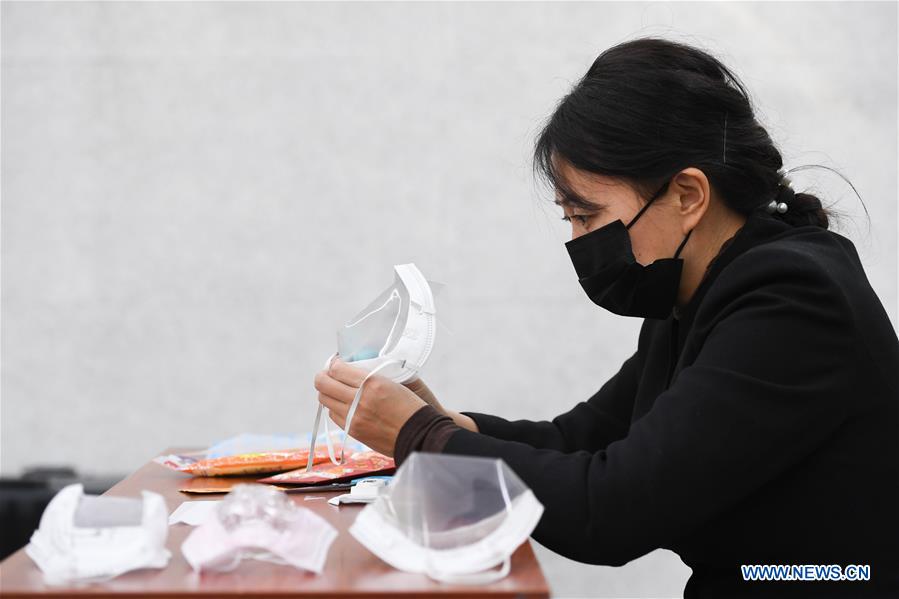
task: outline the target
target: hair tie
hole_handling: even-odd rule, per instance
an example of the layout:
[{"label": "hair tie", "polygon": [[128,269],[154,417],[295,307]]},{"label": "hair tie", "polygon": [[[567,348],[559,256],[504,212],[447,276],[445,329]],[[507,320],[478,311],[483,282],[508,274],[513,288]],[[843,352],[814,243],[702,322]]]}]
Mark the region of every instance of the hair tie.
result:
[{"label": "hair tie", "polygon": [[791,202],[795,195],[795,192],[789,184],[789,182],[783,182],[778,187],[778,191],[774,199],[766,205],[766,211],[770,214],[776,212],[780,214],[786,213],[789,207],[787,203]]}]

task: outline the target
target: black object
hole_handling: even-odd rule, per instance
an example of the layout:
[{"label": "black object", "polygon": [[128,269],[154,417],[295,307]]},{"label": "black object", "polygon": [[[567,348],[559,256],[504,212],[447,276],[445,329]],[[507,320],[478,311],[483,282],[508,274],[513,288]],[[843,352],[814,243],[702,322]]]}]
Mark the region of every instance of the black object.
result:
[{"label": "black object", "polygon": [[0,478],[0,529],[3,533],[0,537],[0,561],[28,543],[32,533],[38,527],[42,513],[53,496],[66,485],[79,482],[83,484],[85,494],[98,495],[103,493],[124,477],[108,476],[79,476],[73,468],[64,466],[42,466],[28,469],[19,478]]},{"label": "black object", "polygon": [[626,225],[620,219],[616,220],[564,243],[568,252],[582,287],[592,301],[603,308],[620,315],[660,319],[667,318],[675,307],[680,284],[683,261],[679,256],[693,231],[687,233],[671,258],[658,259],[648,265],[638,263],[632,250],[631,241],[628,231],[641,216],[668,187],[667,181],[648,201]]}]

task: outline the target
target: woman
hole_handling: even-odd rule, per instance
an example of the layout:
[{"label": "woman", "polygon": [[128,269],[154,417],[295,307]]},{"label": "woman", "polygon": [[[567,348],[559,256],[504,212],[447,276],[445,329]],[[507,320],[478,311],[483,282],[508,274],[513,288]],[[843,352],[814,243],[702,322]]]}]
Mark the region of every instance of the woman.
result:
[{"label": "woman", "polygon": [[[532,538],[564,556],[586,563],[620,565],[660,547],[674,550],[693,571],[684,591],[686,597],[899,595],[899,342],[883,307],[870,286],[852,242],[828,229],[828,216],[817,196],[793,191],[782,170],[782,156],[754,117],[746,91],[724,64],[700,50],[664,39],[637,39],[606,50],[558,106],[536,143],[535,166],[551,182],[573,232],[566,245],[582,286],[592,301],[614,313],[644,318],[635,352],[593,396],[550,421],[536,422],[444,409],[420,380],[406,387],[375,375],[367,382],[350,434],[401,463],[412,450],[503,458],[546,507]],[[776,582],[743,581],[740,565],[870,565],[870,581]],[[315,378],[320,400],[340,426],[365,372],[338,360]]]}]

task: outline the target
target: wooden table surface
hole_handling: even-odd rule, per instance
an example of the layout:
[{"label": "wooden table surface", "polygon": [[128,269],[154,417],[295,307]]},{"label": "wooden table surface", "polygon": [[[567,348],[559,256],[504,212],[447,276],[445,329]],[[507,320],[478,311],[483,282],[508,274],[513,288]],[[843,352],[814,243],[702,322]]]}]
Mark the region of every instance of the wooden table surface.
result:
[{"label": "wooden table surface", "polygon": [[[180,546],[193,527],[183,524],[170,525],[167,546],[173,555],[165,569],[132,571],[104,583],[78,587],[57,587],[44,585],[42,573],[22,549],[0,562],[0,592],[4,597],[69,595],[92,596],[115,594],[170,598],[191,595],[224,596],[229,595],[264,596],[283,595],[374,597],[429,594],[458,597],[489,596],[548,597],[550,591],[529,541],[521,545],[512,556],[510,574],[504,579],[484,586],[454,585],[436,582],[424,575],[407,573],[394,569],[363,547],[347,530],[363,506],[355,505],[330,506],[327,499],[342,492],[329,492],[290,494],[293,501],[316,512],[330,522],[339,532],[330,548],[323,573],[318,575],[293,568],[252,559],[243,561],[235,570],[225,573],[193,573],[180,551]],[[170,513],[184,501],[219,499],[223,495],[188,495],[178,491],[189,477],[150,462],[108,491],[107,495],[139,497],[142,489],[155,491],[165,498]],[[183,449],[168,449],[163,453],[177,453]]]}]

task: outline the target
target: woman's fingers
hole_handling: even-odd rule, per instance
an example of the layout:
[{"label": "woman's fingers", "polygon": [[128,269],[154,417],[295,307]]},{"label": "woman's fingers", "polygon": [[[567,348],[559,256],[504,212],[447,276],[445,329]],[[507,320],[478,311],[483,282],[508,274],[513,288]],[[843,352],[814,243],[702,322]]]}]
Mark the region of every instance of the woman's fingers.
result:
[{"label": "woman's fingers", "polygon": [[354,367],[336,357],[331,363],[327,372],[330,377],[347,385],[354,388],[360,387],[368,372],[359,368]]},{"label": "woman's fingers", "polygon": [[323,393],[319,393],[318,402],[329,410],[330,418],[336,423],[343,428],[348,410],[348,405],[334,398]]},{"label": "woman's fingers", "polygon": [[[350,366],[335,357],[328,369],[315,374],[314,388],[319,391],[319,402],[329,410],[330,418],[350,435],[352,433],[345,429],[346,417],[358,390],[369,373],[361,369]],[[380,388],[379,376],[371,376],[366,383],[368,397],[376,394],[376,390]],[[358,412],[365,413],[365,408],[360,404]]]},{"label": "woman's fingers", "polygon": [[[413,391],[385,377],[376,374],[369,377],[365,383],[364,390],[349,430],[346,426],[346,419],[353,397],[358,389],[343,381],[336,381],[326,372],[321,372],[316,377],[316,387],[320,389],[338,389],[336,397],[325,391],[319,391],[318,400],[323,407],[328,408],[330,418],[347,433],[375,450],[387,455],[392,455],[399,431],[412,414],[425,404]],[[340,376],[347,373],[338,366],[336,374]],[[352,392],[344,393],[348,387]]]},{"label": "woman's fingers", "polygon": [[357,388],[352,387],[330,376],[327,371],[322,371],[316,374],[314,381],[314,386],[316,390],[336,400],[346,404],[351,403],[355,395]]}]

